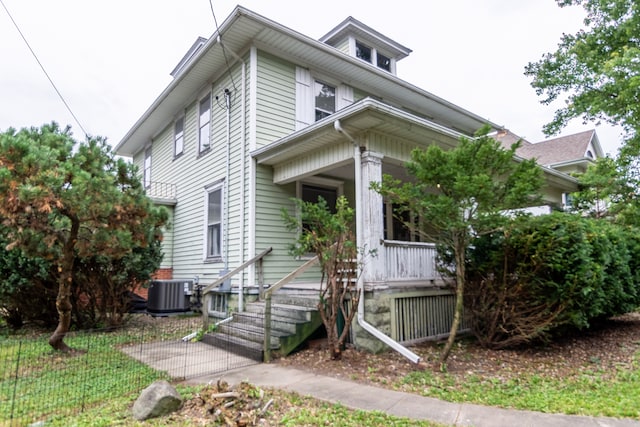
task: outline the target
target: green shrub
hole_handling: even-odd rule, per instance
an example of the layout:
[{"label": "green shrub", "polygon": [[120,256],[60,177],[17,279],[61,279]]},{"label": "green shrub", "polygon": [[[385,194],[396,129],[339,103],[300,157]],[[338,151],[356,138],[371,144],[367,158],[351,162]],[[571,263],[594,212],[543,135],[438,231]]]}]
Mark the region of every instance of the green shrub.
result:
[{"label": "green shrub", "polygon": [[471,314],[474,333],[484,345],[497,348],[517,345],[531,341],[548,339],[555,333],[560,333],[566,329],[581,329],[589,327],[594,320],[631,311],[638,307],[640,299],[637,287],[639,282],[638,266],[640,254],[640,241],[632,230],[606,222],[564,213],[555,213],[550,215],[515,219],[508,227],[497,233],[478,239],[471,251],[467,278],[470,290],[466,303]]}]

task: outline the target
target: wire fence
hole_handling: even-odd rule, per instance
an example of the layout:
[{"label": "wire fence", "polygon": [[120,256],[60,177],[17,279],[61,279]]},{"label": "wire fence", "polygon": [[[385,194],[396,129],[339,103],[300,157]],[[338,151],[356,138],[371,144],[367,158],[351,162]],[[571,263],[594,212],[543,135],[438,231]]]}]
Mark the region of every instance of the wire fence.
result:
[{"label": "wire fence", "polygon": [[153,318],[139,314],[137,319],[123,328],[116,330],[94,330],[70,332],[64,340],[73,350],[67,353],[55,352],[48,344],[48,334],[36,336],[0,336],[0,426],[23,426],[47,422],[84,411],[89,407],[116,397],[130,396],[134,399],[141,390],[158,379],[179,380],[199,375],[211,374],[257,362],[198,341],[202,338],[202,323],[199,317],[179,317]]}]

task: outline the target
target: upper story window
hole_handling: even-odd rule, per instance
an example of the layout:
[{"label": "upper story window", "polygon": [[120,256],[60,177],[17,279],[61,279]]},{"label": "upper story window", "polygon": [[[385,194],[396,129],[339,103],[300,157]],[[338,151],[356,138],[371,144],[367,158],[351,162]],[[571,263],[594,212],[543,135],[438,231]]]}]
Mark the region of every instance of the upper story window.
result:
[{"label": "upper story window", "polygon": [[151,146],[145,149],[144,157],[143,174],[143,183],[145,188],[149,188],[151,185],[151,161],[152,151]]},{"label": "upper story window", "polygon": [[184,117],[180,117],[182,118],[177,119],[175,123],[174,130],[174,156],[178,156],[183,153],[184,145]]},{"label": "upper story window", "polygon": [[367,62],[371,63],[372,61],[372,49],[369,47],[358,41],[356,41],[356,57],[357,57]]},{"label": "upper story window", "polygon": [[335,87],[330,86],[322,82],[315,81],[315,120],[318,121],[332,114],[336,111],[336,91]]},{"label": "upper story window", "polygon": [[206,251],[205,255],[206,259],[222,257],[222,218],[223,214],[222,205],[222,185],[211,188],[207,193],[207,198],[206,202],[207,206],[207,217],[206,240]]},{"label": "upper story window", "polygon": [[210,131],[211,109],[211,94],[209,93],[203,98],[202,98],[199,104],[199,152],[201,153],[206,150],[210,148]]}]

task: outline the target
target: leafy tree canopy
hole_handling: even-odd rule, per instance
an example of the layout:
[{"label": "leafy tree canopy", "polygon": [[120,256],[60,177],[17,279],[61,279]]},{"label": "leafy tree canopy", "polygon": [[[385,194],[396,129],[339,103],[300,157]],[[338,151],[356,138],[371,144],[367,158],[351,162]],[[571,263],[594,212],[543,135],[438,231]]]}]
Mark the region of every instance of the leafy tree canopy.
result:
[{"label": "leafy tree canopy", "polygon": [[542,171],[533,160],[516,161],[514,157],[518,144],[514,144],[509,150],[502,148],[499,142],[489,136],[489,127],[485,126],[477,132],[474,139],[462,137],[455,149],[445,151],[435,144],[425,150],[415,149],[407,166],[408,173],[414,178],[413,182],[403,183],[388,175],[384,175],[382,184],[373,183],[373,187],[419,221],[410,220],[406,225],[420,234],[427,240],[441,244],[452,253],[455,261],[456,311],[448,342],[441,356],[441,364],[445,363],[455,339],[463,308],[465,277],[465,253],[474,238],[498,229],[507,219],[505,211],[539,204],[541,199],[539,192],[543,182]]},{"label": "leafy tree canopy", "polygon": [[640,93],[640,3],[634,0],[556,0],[560,7],[579,5],[586,10],[585,28],[574,34],[564,34],[555,52],[546,54],[537,62],[528,63],[524,74],[533,78],[532,85],[538,94],[544,96],[542,103],[548,104],[562,96],[567,96],[566,106],[557,110],[554,119],[543,128],[547,135],[558,133],[571,119],[582,117],[584,121],[603,121],[622,126],[628,134],[627,148],[638,152],[638,131],[640,127],[640,105],[638,101]]}]

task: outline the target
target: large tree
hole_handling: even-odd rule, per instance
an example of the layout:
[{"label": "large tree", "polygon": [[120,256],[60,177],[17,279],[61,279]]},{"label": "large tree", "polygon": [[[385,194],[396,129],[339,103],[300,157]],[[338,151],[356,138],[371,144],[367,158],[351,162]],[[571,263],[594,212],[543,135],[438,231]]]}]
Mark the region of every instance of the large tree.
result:
[{"label": "large tree", "polygon": [[637,0],[556,0],[560,7],[579,5],[586,10],[585,28],[574,34],[564,34],[555,52],[546,54],[537,62],[528,63],[524,73],[533,79],[531,84],[539,95],[543,96],[542,103],[549,104],[559,98],[566,97],[566,105],[556,111],[554,119],[543,128],[548,135],[558,133],[571,119],[580,118],[586,121],[603,121],[622,126],[628,134],[627,147],[638,153],[640,123],[640,4]]},{"label": "large tree", "polygon": [[160,228],[166,221],[166,212],[154,208],[146,196],[132,165],[114,156],[103,138],[88,138],[86,142],[79,143],[74,140],[69,128],[61,129],[54,123],[37,128],[17,130],[10,129],[0,135],[0,214],[10,242],[6,249],[18,248],[31,256],[40,257],[54,264],[57,275],[57,299],[58,325],[49,340],[50,345],[56,350],[69,351],[63,339],[71,326],[72,296],[75,263],[78,258],[88,258],[100,254],[113,258],[122,258],[131,253],[133,245],[144,246],[161,237]]},{"label": "large tree", "polygon": [[485,127],[478,131],[473,139],[462,137],[454,149],[446,151],[433,144],[427,150],[416,149],[412,152],[411,160],[406,166],[413,182],[401,182],[388,175],[384,176],[381,184],[372,183],[373,187],[400,207],[396,212],[399,218],[406,218],[406,212],[411,219],[405,223],[427,241],[436,242],[452,254],[455,267],[455,282],[456,298],[455,313],[448,340],[441,355],[440,363],[444,367],[454,342],[463,314],[466,252],[476,237],[497,230],[507,218],[505,211],[538,204],[540,199],[539,191],[543,182],[542,172],[533,160],[514,160],[517,144],[506,150],[488,134],[489,128]]}]

